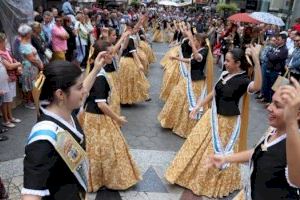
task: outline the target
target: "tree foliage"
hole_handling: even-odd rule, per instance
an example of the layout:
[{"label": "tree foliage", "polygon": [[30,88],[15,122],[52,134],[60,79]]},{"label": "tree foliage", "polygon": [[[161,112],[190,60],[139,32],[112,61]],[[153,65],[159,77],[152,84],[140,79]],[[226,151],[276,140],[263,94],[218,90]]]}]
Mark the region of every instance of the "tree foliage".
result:
[{"label": "tree foliage", "polygon": [[226,11],[229,12],[233,12],[238,11],[238,7],[237,4],[233,3],[228,4],[224,3],[219,3],[219,5],[218,3],[216,7],[217,11],[217,12],[221,12],[224,11],[222,12]]}]

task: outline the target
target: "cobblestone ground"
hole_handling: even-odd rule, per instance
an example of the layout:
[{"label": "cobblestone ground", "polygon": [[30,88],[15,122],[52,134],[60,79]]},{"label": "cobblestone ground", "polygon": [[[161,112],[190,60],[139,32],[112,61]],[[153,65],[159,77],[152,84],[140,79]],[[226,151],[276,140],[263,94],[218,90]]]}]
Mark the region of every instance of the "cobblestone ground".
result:
[{"label": "cobblestone ground", "polygon": [[[157,116],[164,104],[159,100],[159,94],[163,71],[157,62],[151,65],[151,71],[149,75],[149,79],[151,83],[151,95],[152,101],[122,108],[123,115],[127,116],[128,122],[122,129],[125,137],[131,149],[132,154],[143,174],[143,180],[135,186],[126,191],[121,191],[101,190],[96,194],[89,194],[89,199],[106,200],[201,200],[209,198],[195,196],[191,192],[180,187],[168,184],[163,176],[166,168],[184,141],[184,140],[174,134],[172,134],[170,130],[162,129],[157,120]],[[33,111],[29,111],[20,106],[15,111],[17,117],[24,120],[17,128],[11,130],[6,134],[10,139],[5,142],[1,142],[0,151],[0,176],[4,181],[10,195],[10,199],[20,199],[20,193],[22,186],[23,176],[22,158],[24,154],[24,147],[28,133],[35,121],[35,115]],[[251,102],[249,136],[249,147],[253,146],[257,140],[261,137],[267,127],[266,120],[266,113],[263,107],[255,102],[253,96]],[[158,62],[168,49],[166,44],[152,44],[156,53]],[[243,174],[247,174],[246,166],[242,166],[242,170]],[[217,66],[214,71],[217,77],[220,72]],[[224,199],[231,199],[234,194]]]}]

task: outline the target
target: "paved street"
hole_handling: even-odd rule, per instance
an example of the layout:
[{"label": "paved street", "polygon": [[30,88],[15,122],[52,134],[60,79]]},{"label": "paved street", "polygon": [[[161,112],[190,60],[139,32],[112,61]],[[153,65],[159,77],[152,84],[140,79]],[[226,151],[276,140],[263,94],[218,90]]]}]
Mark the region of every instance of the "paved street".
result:
[{"label": "paved street", "polygon": [[[174,134],[170,131],[161,128],[157,120],[157,116],[161,109],[163,104],[159,99],[160,88],[163,72],[158,62],[151,66],[151,70],[149,77],[151,84],[151,95],[152,101],[136,105],[123,107],[121,112],[128,118],[128,123],[122,129],[125,137],[131,149],[133,156],[140,168],[143,175],[143,180],[137,185],[127,191],[119,192],[105,190],[101,190],[96,194],[90,194],[88,199],[115,200],[123,199],[130,200],[183,200],[206,199],[202,197],[197,197],[180,187],[168,184],[163,177],[166,168],[184,141],[184,140]],[[5,181],[11,194],[11,199],[19,199],[20,189],[22,186],[22,159],[27,136],[35,120],[35,113],[20,106],[14,111],[17,117],[23,120],[16,128],[12,129],[6,134],[10,140],[0,143],[0,175]],[[249,146],[253,146],[263,133],[267,127],[266,112],[262,105],[258,104],[252,96],[251,102],[249,134]],[[157,61],[159,61],[168,49],[167,44],[154,44],[153,47],[157,56]],[[216,76],[220,73],[217,66],[215,70]],[[248,171],[242,170],[246,173]]]}]

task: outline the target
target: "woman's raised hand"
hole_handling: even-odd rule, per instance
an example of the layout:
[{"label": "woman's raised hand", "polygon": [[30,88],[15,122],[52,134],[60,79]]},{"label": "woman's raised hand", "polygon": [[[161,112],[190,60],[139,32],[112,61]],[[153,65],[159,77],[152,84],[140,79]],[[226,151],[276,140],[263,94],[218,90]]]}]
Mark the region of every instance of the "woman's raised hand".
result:
[{"label": "woman's raised hand", "polygon": [[96,58],[94,62],[94,67],[97,67],[102,68],[102,67],[104,63],[104,58],[107,54],[107,51],[103,51],[99,53]]},{"label": "woman's raised hand", "polygon": [[298,81],[294,78],[292,76],[290,80],[292,84],[293,85],[286,85],[281,87],[280,90],[281,90],[280,93],[282,100],[283,98],[284,106],[284,119],[286,123],[294,122],[298,118],[300,106],[300,85]]}]

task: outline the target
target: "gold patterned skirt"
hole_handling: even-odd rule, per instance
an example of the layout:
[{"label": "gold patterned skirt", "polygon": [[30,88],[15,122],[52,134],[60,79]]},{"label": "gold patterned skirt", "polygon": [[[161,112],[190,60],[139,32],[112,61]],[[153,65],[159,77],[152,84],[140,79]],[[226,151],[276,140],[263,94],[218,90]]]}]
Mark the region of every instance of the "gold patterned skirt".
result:
[{"label": "gold patterned skirt", "polygon": [[178,83],[180,79],[181,76],[179,66],[179,61],[175,60],[172,60],[172,62],[169,62],[165,69],[165,71],[163,77],[162,84],[161,88],[160,99],[166,102],[173,89]]},{"label": "gold patterned skirt", "polygon": [[149,64],[154,63],[156,60],[156,58],[152,49],[150,45],[146,42],[141,40],[139,44],[139,47],[146,53],[148,60]]},{"label": "gold patterned skirt", "polygon": [[[242,184],[241,183],[240,169],[238,164],[231,164],[229,168],[221,171],[215,168],[207,168],[206,164],[208,157],[214,153],[212,141],[211,124],[211,110],[208,109],[192,130],[190,134],[166,171],[165,176],[168,181],[173,184],[175,183],[183,187],[190,189],[195,195],[203,195],[212,198],[221,198],[228,195],[232,192],[241,188]],[[236,124],[237,116],[226,116],[218,115],[218,122],[220,137],[223,144],[227,144],[230,136]],[[238,148],[238,140],[234,148],[234,152],[237,152]]]},{"label": "gold patterned skirt", "polygon": [[118,74],[120,88],[119,92],[120,96],[120,103],[123,104],[132,104],[145,101],[145,100],[149,99],[149,91],[150,85],[146,77],[143,72],[139,69],[135,62],[133,58],[129,57],[121,57],[119,65]]},{"label": "gold patterned skirt", "polygon": [[[159,122],[163,128],[170,128],[176,134],[184,138],[188,138],[187,137],[196,124],[198,120],[196,120],[189,118],[189,104],[187,94],[187,80],[182,78],[181,78],[179,82],[172,91],[170,95],[158,117]],[[196,98],[198,99],[205,85],[205,80],[200,80],[198,81],[193,81],[192,84],[194,93]]]},{"label": "gold patterned skirt", "polygon": [[89,192],[95,192],[104,186],[110,189],[119,190],[124,190],[136,184],[141,178],[140,173],[134,161],[131,156],[125,139],[119,127],[109,116],[94,114],[86,112],[84,122],[84,131],[86,138],[86,150],[88,157],[90,166],[89,173]]},{"label": "gold patterned skirt", "polygon": [[117,72],[116,71],[114,72],[107,73],[107,78],[110,86],[111,92],[109,100],[109,107],[118,115],[122,114],[121,113],[120,101],[119,88],[119,81]]},{"label": "gold patterned skirt", "polygon": [[180,46],[178,45],[179,46],[175,46],[170,49],[167,52],[162,59],[161,58],[160,64],[165,70],[166,66],[170,66],[169,63],[173,61],[170,58],[170,56],[178,57],[179,55]]},{"label": "gold patterned skirt", "polygon": [[146,54],[139,46],[137,49],[137,54],[144,68],[145,73],[147,74],[147,73],[149,69],[149,62]]},{"label": "gold patterned skirt", "polygon": [[163,30],[163,38],[165,43],[169,43],[170,38],[169,33],[169,31],[165,30]]},{"label": "gold patterned skirt", "polygon": [[153,38],[153,42],[155,42],[162,43],[163,41],[163,31],[157,29],[154,31]]}]

